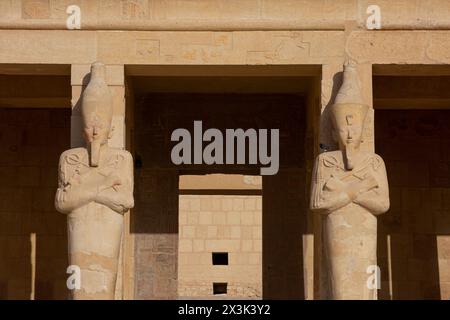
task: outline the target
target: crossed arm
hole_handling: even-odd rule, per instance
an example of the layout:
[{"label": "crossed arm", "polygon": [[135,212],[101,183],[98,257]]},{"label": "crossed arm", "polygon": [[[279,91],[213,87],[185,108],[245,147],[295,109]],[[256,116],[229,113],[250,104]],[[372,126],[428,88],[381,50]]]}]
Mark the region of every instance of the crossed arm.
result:
[{"label": "crossed arm", "polygon": [[376,173],[375,179],[377,183],[377,186],[368,190],[362,190],[355,198],[353,202],[365,208],[373,214],[375,215],[379,215],[388,211],[390,206],[389,195],[389,189],[388,185],[386,169],[383,161],[381,159],[381,163]]},{"label": "crossed arm", "polygon": [[65,164],[63,158],[60,164],[59,183],[55,199],[55,206],[58,211],[67,214],[91,202],[95,202],[106,206],[118,213],[123,214],[134,206],[133,193],[133,168],[131,155],[128,155],[125,159],[122,170],[118,170],[105,176],[98,174],[93,174],[82,182],[78,181],[65,177],[63,173]]},{"label": "crossed arm", "polygon": [[389,209],[389,201],[388,186],[385,167],[382,161],[377,171],[368,175],[359,181],[351,183],[346,183],[334,176],[327,177],[323,177],[322,169],[320,165],[320,161],[316,161],[312,183],[311,202],[311,209],[321,211],[327,214],[339,209],[353,202],[365,208],[373,214],[378,215],[385,212]]}]

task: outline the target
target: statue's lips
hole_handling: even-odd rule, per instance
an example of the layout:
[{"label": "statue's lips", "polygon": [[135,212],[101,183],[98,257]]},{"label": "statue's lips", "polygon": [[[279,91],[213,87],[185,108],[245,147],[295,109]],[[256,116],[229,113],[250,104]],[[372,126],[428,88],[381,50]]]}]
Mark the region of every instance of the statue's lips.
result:
[{"label": "statue's lips", "polygon": [[347,140],[346,141],[346,145],[351,147],[354,148],[355,148],[355,147],[360,140],[356,139],[349,139]]}]

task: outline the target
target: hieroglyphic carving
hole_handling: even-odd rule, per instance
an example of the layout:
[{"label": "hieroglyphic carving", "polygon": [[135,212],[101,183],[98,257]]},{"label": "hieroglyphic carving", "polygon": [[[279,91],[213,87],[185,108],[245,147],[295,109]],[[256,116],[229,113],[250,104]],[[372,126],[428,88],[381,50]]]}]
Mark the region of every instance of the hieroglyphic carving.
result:
[{"label": "hieroglyphic carving", "polygon": [[371,266],[376,265],[377,221],[376,216],[385,212],[389,209],[389,195],[387,178],[385,166],[382,158],[372,152],[360,150],[360,145],[363,135],[364,123],[369,107],[362,102],[361,94],[355,65],[350,63],[345,66],[343,83],[331,108],[331,117],[334,123],[334,137],[339,144],[339,150],[322,153],[316,159],[312,182],[311,203],[311,209],[324,214],[324,246],[328,270],[329,288],[330,299],[376,299],[376,290],[367,286],[368,275],[366,270]]},{"label": "hieroglyphic carving", "polygon": [[77,148],[66,151],[60,156],[59,171],[59,183],[55,201],[55,205],[57,210],[68,215],[69,264],[81,267],[81,289],[72,291],[73,299],[113,299],[116,279],[123,223],[123,214],[134,206],[133,193],[133,162],[131,154],[124,150],[118,150],[108,147],[107,143],[113,132],[111,125],[112,117],[112,101],[110,93],[105,81],[105,66],[100,63],[94,63],[91,68],[91,79],[83,94],[81,111],[83,119],[83,125],[87,148]]},{"label": "hieroglyphic carving", "polygon": [[157,40],[147,39],[137,39],[136,42],[136,55],[140,57],[149,57],[158,58],[160,54],[160,40],[156,39]]},{"label": "hieroglyphic carving", "polygon": [[145,0],[122,0],[121,7],[122,5],[122,10],[121,12],[122,18],[127,19],[141,19],[146,17],[146,4]]},{"label": "hieroglyphic carving", "polygon": [[25,19],[45,19],[50,17],[50,5],[49,0],[24,0],[22,3],[22,17]]},{"label": "hieroglyphic carving", "polygon": [[233,50],[233,34],[229,32],[215,32],[214,34],[210,35],[207,34],[200,37],[192,43],[183,43],[181,49],[181,57],[189,63],[208,63],[222,59],[227,53]]},{"label": "hieroglyphic carving", "polygon": [[270,50],[258,51],[250,50],[246,52],[246,62],[250,64],[264,64],[276,61],[287,61],[300,58],[306,58],[310,56],[310,48],[311,44],[303,39],[304,37],[302,32],[284,32],[275,34],[268,45],[270,46]]}]

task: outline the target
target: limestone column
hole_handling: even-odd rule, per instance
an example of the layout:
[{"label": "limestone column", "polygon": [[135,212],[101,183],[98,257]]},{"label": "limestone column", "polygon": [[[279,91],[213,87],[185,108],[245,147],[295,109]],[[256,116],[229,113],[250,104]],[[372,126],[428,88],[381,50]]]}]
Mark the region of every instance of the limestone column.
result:
[{"label": "limestone column", "polygon": [[316,232],[320,234],[321,245],[317,250],[321,258],[320,265],[321,283],[320,294],[321,298],[341,299],[376,299],[377,291],[366,285],[370,275],[367,270],[376,266],[377,215],[386,212],[389,207],[389,198],[387,178],[383,159],[374,153],[373,112],[371,105],[371,66],[348,63],[342,76],[337,65],[330,69],[324,66],[322,83],[323,95],[327,101],[322,101],[323,106],[321,120],[321,143],[323,151],[316,159],[312,180],[311,208],[319,213],[316,217]]},{"label": "limestone column", "polygon": [[91,65],[72,65],[72,93],[71,144],[73,148],[64,152],[60,157],[59,174],[59,183],[55,201],[57,210],[67,215],[68,227],[69,263],[81,270],[81,288],[71,291],[73,299],[108,299],[121,298],[121,285],[116,285],[120,267],[120,257],[124,220],[124,216],[134,204],[133,195],[133,160],[131,154],[124,150],[125,138],[124,116],[125,112],[123,66],[106,66],[101,63]]}]

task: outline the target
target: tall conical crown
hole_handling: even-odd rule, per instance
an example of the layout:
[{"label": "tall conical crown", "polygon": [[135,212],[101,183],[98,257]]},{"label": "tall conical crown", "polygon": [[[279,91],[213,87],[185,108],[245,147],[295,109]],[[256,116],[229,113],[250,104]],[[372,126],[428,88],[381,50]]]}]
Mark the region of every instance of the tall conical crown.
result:
[{"label": "tall conical crown", "polygon": [[352,62],[349,62],[344,65],[343,81],[341,86],[335,99],[335,101],[331,108],[331,111],[334,116],[337,126],[344,121],[349,121],[349,115],[357,116],[358,119],[354,119],[353,121],[364,121],[369,107],[363,102],[356,65]]},{"label": "tall conical crown", "polygon": [[111,123],[113,110],[112,109],[112,100],[110,92],[105,80],[105,64],[98,62],[94,62],[91,67],[91,74],[89,83],[83,93],[81,111],[84,121],[87,121],[93,117],[103,120],[107,123]]},{"label": "tall conical crown", "polygon": [[341,86],[335,99],[335,104],[351,103],[354,104],[363,104],[363,100],[362,98],[358,75],[355,63],[351,62],[347,62],[344,66],[343,81]]}]

